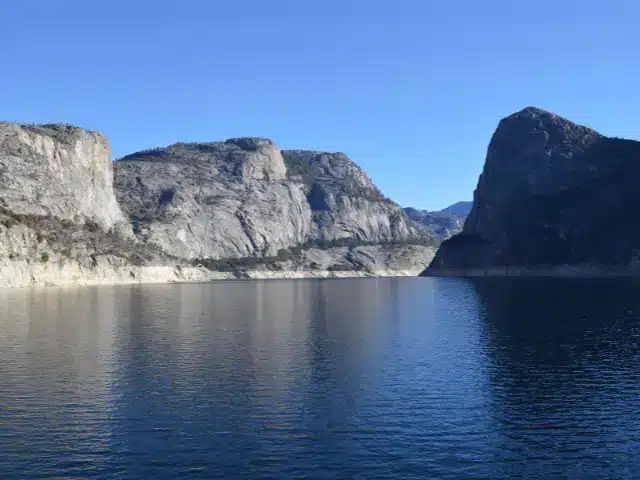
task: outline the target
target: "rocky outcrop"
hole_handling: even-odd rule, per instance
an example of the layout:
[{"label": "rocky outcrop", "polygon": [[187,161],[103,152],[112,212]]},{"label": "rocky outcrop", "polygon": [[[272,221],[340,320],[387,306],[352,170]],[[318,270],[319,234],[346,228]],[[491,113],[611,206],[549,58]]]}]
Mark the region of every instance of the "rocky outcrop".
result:
[{"label": "rocky outcrop", "polygon": [[184,143],[132,154],[112,165],[108,141],[102,135],[67,125],[32,126],[2,123],[0,127],[0,286],[57,285],[181,281],[201,281],[219,278],[293,278],[309,276],[357,276],[411,274],[434,255],[427,236],[421,235],[396,204],[383,197],[365,173],[343,154],[294,151],[284,155],[270,139],[243,138],[213,143]]},{"label": "rocky outcrop", "polygon": [[435,275],[450,272],[477,274],[496,272],[515,272],[574,271],[578,265],[582,270],[605,271],[635,270],[640,256],[640,225],[633,220],[633,214],[640,203],[637,181],[640,176],[640,142],[606,137],[592,130],[540,109],[529,107],[502,120],[491,140],[484,168],[475,191],[473,207],[461,233],[443,243],[425,275]]},{"label": "rocky outcrop", "polygon": [[302,244],[347,239],[363,243],[404,243],[422,236],[396,204],[383,197],[364,171],[344,155],[295,150],[282,152],[270,139],[242,138],[213,143],[174,144],[168,147],[140,152],[117,161],[115,167],[115,184],[117,197],[125,212],[132,220],[135,234],[144,242],[155,245],[168,254],[187,260],[254,257],[273,257],[279,252]]},{"label": "rocky outcrop", "polygon": [[167,280],[177,263],[158,250],[135,241],[128,220],[123,214],[116,200],[113,189],[113,170],[108,141],[102,135],[67,125],[53,125],[37,126],[2,123],[0,127],[0,286],[55,285],[93,282],[98,283],[122,280],[135,281],[150,277],[148,268],[167,269]]},{"label": "rocky outcrop", "polygon": [[312,212],[312,222],[309,239],[323,241],[350,238],[363,242],[403,242],[419,237],[420,233],[397,204],[384,197],[366,173],[343,153],[333,153],[299,150],[288,150],[283,153],[288,169],[288,176],[292,181],[303,183],[307,193],[307,201]]},{"label": "rocky outcrop", "polygon": [[167,253],[184,259],[203,258],[231,258],[275,255],[278,251],[304,242],[310,231],[311,213],[303,186],[287,181],[285,165],[280,151],[271,140],[243,138],[214,143],[181,143],[165,148],[139,152],[115,162],[115,184],[117,197],[125,212],[131,218],[135,234],[144,242],[156,245]]},{"label": "rocky outcrop", "polygon": [[126,222],[113,192],[113,174],[110,148],[107,139],[98,133],[67,125],[23,125],[8,123],[0,123],[0,206],[17,214],[48,216],[79,221],[89,219],[107,230]]},{"label": "rocky outcrop", "polygon": [[45,263],[32,262],[24,261],[0,261],[0,288],[95,285],[190,282],[200,282],[221,279],[240,278],[228,273],[212,272],[202,268],[166,266],[139,266],[127,264],[121,265],[105,262],[101,262],[96,265],[88,265],[82,262],[66,261],[62,263],[49,262]]},{"label": "rocky outcrop", "polygon": [[394,271],[398,275],[416,275],[422,271],[434,257],[435,247],[423,245],[406,245],[386,244],[384,245],[361,245],[339,246],[328,248],[306,247],[297,247],[273,257],[212,260],[204,259],[192,262],[193,266],[206,268],[218,272],[231,272],[240,276],[265,274],[265,272],[302,274],[309,271],[316,276],[322,276],[322,272],[362,273],[369,276],[378,275],[392,275]]}]

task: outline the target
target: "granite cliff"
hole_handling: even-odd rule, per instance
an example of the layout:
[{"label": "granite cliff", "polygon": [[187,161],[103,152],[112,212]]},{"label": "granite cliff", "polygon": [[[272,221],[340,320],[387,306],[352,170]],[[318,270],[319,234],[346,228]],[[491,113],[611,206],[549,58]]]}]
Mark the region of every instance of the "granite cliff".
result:
[{"label": "granite cliff", "polygon": [[113,194],[113,174],[110,147],[106,138],[98,133],[67,125],[21,125],[9,123],[0,123],[0,201],[2,206],[17,214],[41,216],[53,216],[60,219],[87,219],[95,222],[106,231],[127,222]]},{"label": "granite cliff", "polygon": [[341,248],[384,246],[386,250],[395,249],[400,257],[406,258],[409,244],[420,244],[421,252],[415,254],[413,270],[431,253],[430,236],[421,233],[396,204],[383,196],[364,171],[344,154],[297,150],[281,151],[272,140],[258,138],[242,138],[212,143],[182,143],[126,156],[115,163],[115,187],[118,201],[132,222],[135,234],[140,240],[176,257],[217,269],[231,265],[267,269],[321,270],[325,268],[359,270],[366,264],[385,268],[381,249],[369,250],[369,262],[356,260],[357,255],[345,255]]},{"label": "granite cliff", "polygon": [[270,139],[243,138],[214,143],[182,144],[136,153],[112,164],[108,141],[102,135],[69,125],[23,125],[0,123],[0,286],[48,285],[153,281],[206,280],[213,278],[325,276],[411,274],[425,267],[434,252],[431,238],[421,233],[396,204],[383,197],[367,175],[344,155],[299,151],[281,152]]},{"label": "granite cliff", "polygon": [[360,242],[377,243],[403,243],[421,236],[420,230],[410,221],[400,207],[392,201],[384,197],[366,173],[343,153],[332,153],[298,150],[289,150],[283,152],[288,169],[288,178],[292,181],[302,182],[306,187],[308,203],[312,213],[312,225],[310,235],[312,241],[329,241],[354,238]]},{"label": "granite cliff", "polygon": [[501,120],[490,142],[484,167],[474,194],[473,207],[461,233],[444,242],[424,275],[544,274],[577,275],[636,274],[640,254],[640,224],[635,222],[633,213],[640,204],[640,192],[636,186],[640,175],[640,142],[606,137],[589,128],[575,124],[566,119],[538,108],[529,107]]},{"label": "granite cliff", "polygon": [[134,232],[140,239],[158,246],[167,253],[184,259],[212,258],[272,257],[281,250],[307,243],[323,243],[340,240],[351,240],[355,243],[403,243],[420,237],[420,233],[396,204],[383,197],[363,170],[343,154],[301,151],[280,151],[272,140],[257,138],[243,138],[211,143],[182,143],[126,156],[115,163],[115,184],[118,201],[133,223]]},{"label": "granite cliff", "polygon": [[68,125],[22,125],[0,122],[0,286],[57,285],[61,284],[130,282],[143,280],[186,279],[201,276],[196,269],[177,272],[170,259],[157,249],[144,246],[135,241],[129,222],[116,200],[113,188],[113,171],[109,143],[103,135]]},{"label": "granite cliff", "polygon": [[269,139],[233,139],[225,142],[190,144],[180,143],[168,147],[135,153],[115,162],[115,184],[118,201],[132,222],[135,234],[144,242],[156,245],[166,252],[180,258],[236,258],[250,256],[273,256],[280,250],[304,242],[309,233],[311,213],[302,185],[286,182],[286,168],[281,153]]}]

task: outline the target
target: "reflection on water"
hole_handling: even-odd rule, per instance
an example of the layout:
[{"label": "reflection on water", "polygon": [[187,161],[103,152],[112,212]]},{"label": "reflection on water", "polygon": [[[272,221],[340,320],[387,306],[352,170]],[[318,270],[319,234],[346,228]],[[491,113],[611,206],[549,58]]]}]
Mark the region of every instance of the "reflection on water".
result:
[{"label": "reflection on water", "polygon": [[405,279],[221,282],[209,284],[0,291],[0,471],[8,478],[76,477],[107,478],[423,478],[638,478],[640,464],[635,454],[640,447],[640,348],[640,295],[634,282],[506,279]]},{"label": "reflection on water", "polygon": [[[503,455],[518,459],[525,458],[552,477],[589,478],[639,478],[640,474],[640,385],[640,298],[638,294],[640,282],[625,280],[612,281],[541,279],[519,279],[506,282],[495,278],[475,281],[475,287],[482,301],[488,368],[492,392],[492,416],[503,435],[501,450]],[[504,470],[506,474],[523,472],[522,466],[516,464]]]}]

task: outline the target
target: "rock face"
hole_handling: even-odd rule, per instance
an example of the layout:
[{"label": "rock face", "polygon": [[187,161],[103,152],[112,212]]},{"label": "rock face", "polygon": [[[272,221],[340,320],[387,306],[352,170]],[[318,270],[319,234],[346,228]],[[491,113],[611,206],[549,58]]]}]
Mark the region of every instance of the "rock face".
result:
[{"label": "rock face", "polygon": [[364,172],[343,154],[297,151],[282,153],[270,139],[242,138],[213,143],[179,143],[168,147],[135,153],[113,164],[107,140],[99,134],[66,125],[31,126],[0,123],[0,286],[54,285],[208,280],[216,278],[251,278],[411,274],[424,267],[434,253],[429,237],[421,234],[396,204],[383,197]]},{"label": "rock face", "polygon": [[108,141],[100,134],[65,125],[32,126],[2,123],[0,127],[0,286],[16,286],[78,283],[123,278],[134,281],[144,265],[173,265],[165,270],[169,278],[175,263],[156,249],[135,242],[127,219],[123,214],[115,198],[113,187],[113,170]]},{"label": "rock face", "polygon": [[280,151],[270,139],[244,138],[215,143],[176,144],[166,148],[138,152],[115,162],[115,186],[118,199],[125,212],[131,219],[136,235],[146,242],[157,245],[165,252],[180,258],[219,258],[275,255],[278,251],[303,242],[309,234],[311,213],[303,186],[287,181],[285,165]]},{"label": "rock face", "polygon": [[418,229],[412,224],[398,205],[383,196],[366,173],[343,153],[333,153],[299,150],[288,150],[283,152],[288,169],[288,177],[293,181],[301,182],[305,185],[307,193],[307,201],[312,212],[312,223],[310,239],[323,241],[352,238],[362,242],[382,243],[389,242],[404,242],[420,236]]},{"label": "rock face", "polygon": [[116,195],[126,214],[132,219],[135,234],[145,242],[156,245],[166,253],[187,260],[275,256],[279,251],[310,242],[324,242],[342,239],[353,239],[361,243],[406,242],[421,235],[396,204],[383,197],[363,170],[342,154],[301,151],[281,151],[271,140],[257,138],[242,138],[213,143],[177,144],[164,148],[135,153],[115,162]]},{"label": "rock face", "polygon": [[583,266],[634,269],[640,247],[640,225],[633,221],[635,209],[640,205],[640,194],[637,183],[640,178],[640,142],[605,137],[592,130],[540,109],[529,107],[502,120],[491,140],[484,168],[475,191],[473,207],[461,233],[444,242],[425,274],[437,274],[449,271],[475,271],[505,267],[530,271],[562,266]]},{"label": "rock face", "polygon": [[65,219],[84,218],[89,219],[107,230],[126,221],[116,200],[113,190],[113,174],[110,147],[106,138],[97,133],[66,125],[47,125],[37,126],[0,123],[0,206],[17,214],[52,216]]}]

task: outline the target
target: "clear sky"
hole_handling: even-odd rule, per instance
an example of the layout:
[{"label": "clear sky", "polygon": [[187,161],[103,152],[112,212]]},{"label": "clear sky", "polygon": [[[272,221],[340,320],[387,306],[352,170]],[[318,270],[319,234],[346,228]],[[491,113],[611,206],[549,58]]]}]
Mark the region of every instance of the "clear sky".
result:
[{"label": "clear sky", "polygon": [[7,121],[72,123],[107,134],[116,157],[141,149],[181,141],[212,141],[241,136],[270,136],[283,148],[304,148],[345,152],[366,169],[386,195],[405,205],[437,210],[459,200],[471,199],[491,135],[501,117],[530,105],[548,109],[607,134],[637,138],[640,131],[640,0],[437,1],[433,0],[126,0],[0,0],[0,31],[3,40],[0,58],[0,118]]}]

